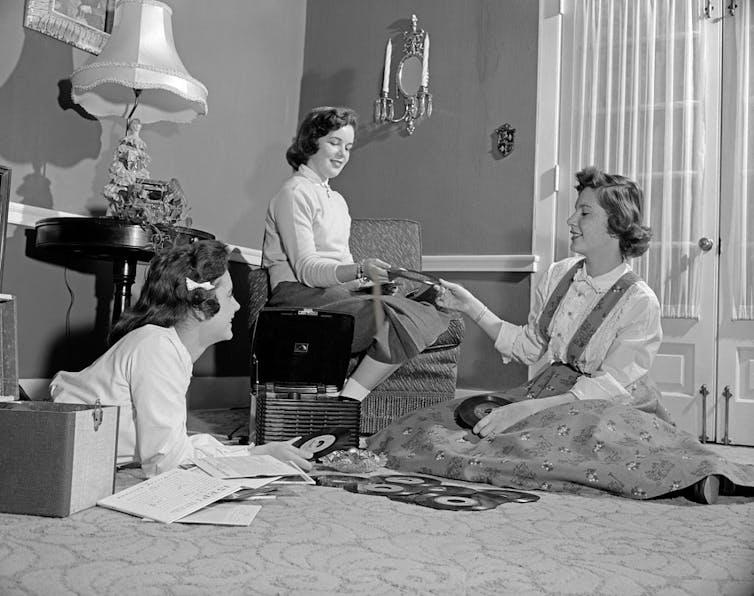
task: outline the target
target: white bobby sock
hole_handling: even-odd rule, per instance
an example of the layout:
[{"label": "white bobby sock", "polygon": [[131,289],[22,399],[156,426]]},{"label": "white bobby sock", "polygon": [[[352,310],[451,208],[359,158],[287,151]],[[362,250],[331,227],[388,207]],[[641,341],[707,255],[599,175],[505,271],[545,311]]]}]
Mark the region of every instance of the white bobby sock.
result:
[{"label": "white bobby sock", "polygon": [[364,400],[372,390],[366,388],[357,381],[351,377],[349,377],[340,393],[340,396],[355,399],[360,402]]}]

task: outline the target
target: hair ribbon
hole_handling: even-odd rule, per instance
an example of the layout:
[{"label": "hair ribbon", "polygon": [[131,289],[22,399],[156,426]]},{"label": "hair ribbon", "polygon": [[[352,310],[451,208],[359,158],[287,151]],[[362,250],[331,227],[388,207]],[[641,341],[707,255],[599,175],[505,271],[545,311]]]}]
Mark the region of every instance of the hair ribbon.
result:
[{"label": "hair ribbon", "polygon": [[211,282],[207,281],[199,283],[187,277],[186,278],[186,288],[190,291],[200,288],[206,290],[211,290],[215,288],[215,287]]}]

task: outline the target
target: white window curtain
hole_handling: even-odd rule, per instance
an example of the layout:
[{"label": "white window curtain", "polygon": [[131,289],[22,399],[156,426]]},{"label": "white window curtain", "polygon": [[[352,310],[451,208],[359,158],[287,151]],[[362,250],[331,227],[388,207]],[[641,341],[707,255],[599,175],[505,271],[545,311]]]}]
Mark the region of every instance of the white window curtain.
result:
[{"label": "white window curtain", "polygon": [[574,82],[571,113],[562,116],[570,119],[570,163],[579,167],[592,164],[612,173],[619,173],[635,180],[644,188],[646,221],[652,228],[654,236],[647,256],[634,261],[633,266],[648,282],[659,298],[664,318],[698,318],[700,293],[697,241],[702,230],[699,211],[695,206],[701,195],[704,171],[703,164],[705,143],[704,100],[705,81],[703,28],[698,3],[688,0],[574,0],[573,77]]},{"label": "white window curtain", "polygon": [[730,233],[730,257],[733,264],[731,280],[732,311],[734,319],[754,320],[754,196],[752,192],[754,185],[751,157],[754,153],[754,129],[751,122],[754,109],[754,85],[751,74],[753,48],[751,42],[751,33],[754,26],[754,12],[751,1],[739,2],[735,20],[735,55],[729,58],[735,62],[735,87],[732,91],[735,99],[734,148],[731,157],[734,161],[733,172],[733,196],[721,198],[724,203],[730,201],[733,215]]}]

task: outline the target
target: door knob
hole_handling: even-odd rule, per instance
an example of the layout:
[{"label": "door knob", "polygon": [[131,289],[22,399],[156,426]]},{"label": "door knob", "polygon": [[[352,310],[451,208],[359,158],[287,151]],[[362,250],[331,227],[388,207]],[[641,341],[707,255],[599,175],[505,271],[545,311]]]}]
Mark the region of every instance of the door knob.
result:
[{"label": "door knob", "polygon": [[713,248],[714,244],[711,238],[706,237],[702,237],[698,242],[698,246],[702,251],[707,252]]}]

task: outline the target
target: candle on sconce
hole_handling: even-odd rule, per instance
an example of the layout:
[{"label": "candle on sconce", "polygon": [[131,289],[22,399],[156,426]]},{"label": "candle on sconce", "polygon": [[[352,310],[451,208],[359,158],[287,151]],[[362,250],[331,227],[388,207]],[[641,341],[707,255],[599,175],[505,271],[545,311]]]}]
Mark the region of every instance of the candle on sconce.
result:
[{"label": "candle on sconce", "polygon": [[428,88],[429,72],[428,62],[429,52],[429,48],[430,42],[428,33],[425,33],[424,39],[422,67],[421,84],[424,88]]},{"label": "candle on sconce", "polygon": [[389,80],[391,61],[392,43],[389,37],[385,49],[385,58],[383,74],[382,91],[385,95],[389,94]]}]

